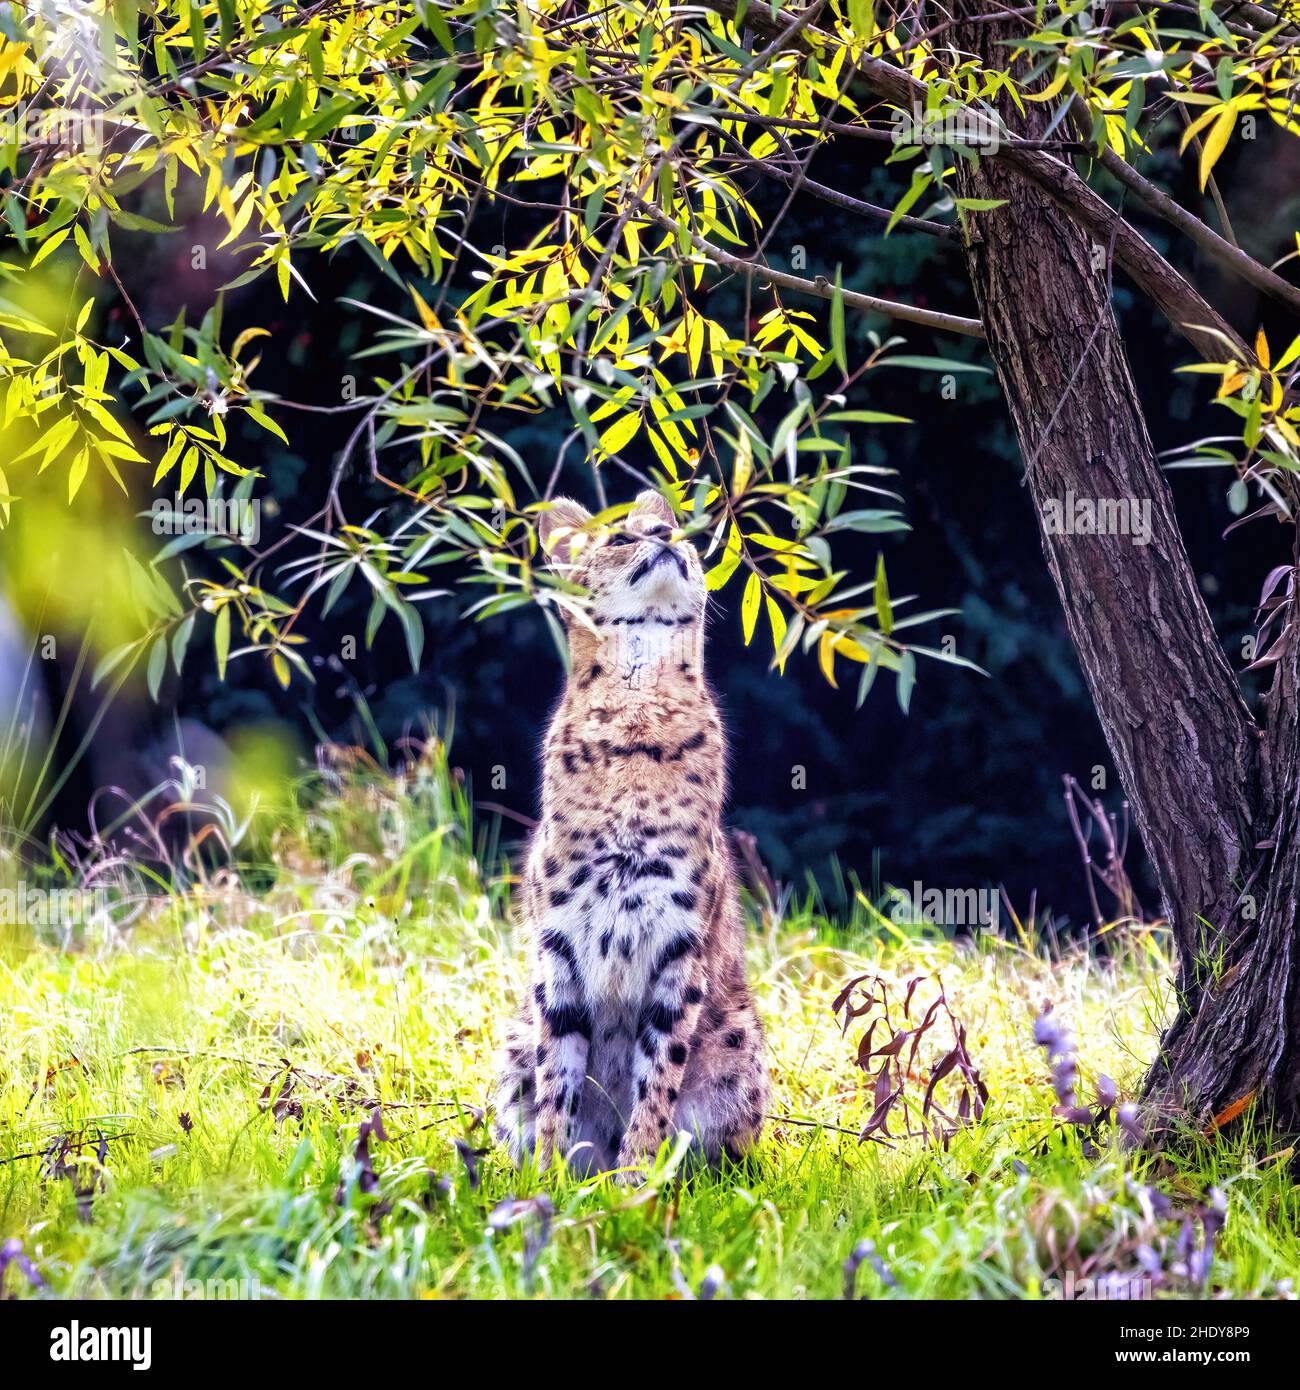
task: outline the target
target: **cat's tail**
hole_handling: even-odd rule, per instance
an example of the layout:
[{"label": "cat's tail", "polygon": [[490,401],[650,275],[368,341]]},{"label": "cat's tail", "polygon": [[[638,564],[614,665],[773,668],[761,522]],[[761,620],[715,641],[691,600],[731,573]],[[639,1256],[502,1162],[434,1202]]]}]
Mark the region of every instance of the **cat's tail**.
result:
[{"label": "cat's tail", "polygon": [[508,1028],[504,1049],[499,1060],[493,1095],[495,1116],[494,1130],[499,1141],[506,1145],[516,1166],[522,1165],[525,1155],[532,1153],[535,1143],[536,1081],[536,1049],[529,1036],[530,1031],[525,1024],[515,1021]]}]

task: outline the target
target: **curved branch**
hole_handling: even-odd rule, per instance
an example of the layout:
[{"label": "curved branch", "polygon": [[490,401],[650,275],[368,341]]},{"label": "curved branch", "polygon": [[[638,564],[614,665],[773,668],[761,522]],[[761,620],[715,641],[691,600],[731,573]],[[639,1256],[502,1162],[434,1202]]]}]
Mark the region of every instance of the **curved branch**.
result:
[{"label": "curved branch", "polygon": [[1226,346],[1241,363],[1254,363],[1255,355],[1245,341],[1169,262],[1084,181],[1065,165],[1037,151],[1017,151],[1014,146],[1003,149],[1007,162],[1046,191],[1100,245],[1114,239],[1114,260],[1156,305],[1169,322],[1207,361],[1223,361]]},{"label": "curved branch", "polygon": [[[997,139],[996,155],[1040,186],[1102,245],[1114,241],[1114,260],[1153,301],[1177,331],[1208,361],[1223,361],[1225,343],[1240,361],[1254,363],[1254,354],[1241,337],[1193,286],[1066,164],[1042,150],[1022,143],[970,107],[958,113],[968,118],[975,130],[986,125]],[[857,74],[875,93],[905,109],[925,102],[926,84],[884,59],[862,55]],[[781,18],[762,0],[749,0],[743,11],[743,23],[764,34],[782,31]],[[799,43],[805,48],[838,43],[834,37],[809,25]],[[703,0],[707,7],[736,22],[737,0]]]},{"label": "curved branch", "polygon": [[[756,276],[782,288],[825,300],[833,300],[836,288],[822,277],[809,280],[776,270],[721,250],[649,203],[637,198],[640,211],[677,237],[685,233],[694,247],[713,263],[749,276]],[[875,312],[923,326],[978,338],[985,336],[980,320],[921,308],[849,290],[840,290],[845,305],[868,312]]]},{"label": "curved branch", "polygon": [[1107,147],[1100,154],[1101,165],[1154,212],[1182,232],[1217,262],[1266,294],[1300,314],[1300,290],[1221,236],[1139,173]]},{"label": "curved branch", "polygon": [[[798,188],[825,202],[850,212],[866,220],[888,225],[893,215],[891,210],[854,197],[807,177],[796,181],[795,176],[775,165],[753,157],[746,152],[742,162],[764,174],[791,186],[798,184]],[[896,227],[900,230],[921,232],[952,243],[958,240],[956,228],[949,225],[906,215],[898,219]]]}]

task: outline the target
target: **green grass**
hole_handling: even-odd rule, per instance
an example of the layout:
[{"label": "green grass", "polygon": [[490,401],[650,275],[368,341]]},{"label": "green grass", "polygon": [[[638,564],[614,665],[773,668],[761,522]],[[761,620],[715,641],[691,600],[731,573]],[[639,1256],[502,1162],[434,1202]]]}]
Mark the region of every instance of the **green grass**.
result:
[{"label": "green grass", "polygon": [[[1053,1118],[1045,1060],[1032,1041],[1033,1019],[1049,1001],[1077,1039],[1085,1094],[1102,1070],[1131,1092],[1153,1052],[1169,976],[1159,934],[1112,935],[1106,957],[1081,950],[1050,956],[1032,938],[954,943],[886,926],[861,900],[839,926],[797,907],[777,926],[756,912],[750,961],[768,1031],[774,1113],[753,1170],[680,1176],[665,1155],[642,1188],[515,1172],[475,1119],[488,1093],[494,1047],[520,981],[505,884],[485,876],[463,795],[438,759],[399,783],[360,774],[311,789],[260,846],[257,873],[206,872],[149,899],[130,924],[108,932],[93,923],[66,940],[46,929],[5,928],[0,971],[0,1238],[17,1237],[50,1291],[61,1295],[170,1297],[205,1290],[275,1297],[684,1297],[842,1297],[845,1258],[869,1239],[892,1287],[869,1259],[858,1268],[856,1292],[874,1297],[1046,1297],[1052,1279],[1133,1271],[1144,1243],[1171,1265],[1183,1217],[1215,1185],[1228,1199],[1210,1284],[1235,1296],[1271,1296],[1300,1263],[1298,1192],[1265,1137],[1187,1146],[1176,1159],[1127,1159],[1105,1126],[1090,1136]],[[853,1063],[860,1026],[843,1036],[829,1005],[842,982],[859,973],[880,973],[900,995],[910,977],[938,973],[991,1093],[986,1115],[947,1146],[908,1139],[891,1148],[855,1138],[871,1108],[870,1081]],[[371,1138],[374,1190],[356,1156],[358,1128],[378,1099],[388,1139]],[[1172,1215],[1152,1216],[1134,1184],[1150,1184],[1175,1199]],[[926,1044],[908,1086],[919,1097],[936,1052]],[[15,1262],[4,1277],[8,1293],[35,1293]],[[481,1154],[474,1182],[456,1142]],[[1176,1274],[1161,1287],[1166,1296],[1192,1291]],[[18,873],[13,859],[0,860],[0,887]],[[62,1172],[40,1154],[65,1150]]]}]

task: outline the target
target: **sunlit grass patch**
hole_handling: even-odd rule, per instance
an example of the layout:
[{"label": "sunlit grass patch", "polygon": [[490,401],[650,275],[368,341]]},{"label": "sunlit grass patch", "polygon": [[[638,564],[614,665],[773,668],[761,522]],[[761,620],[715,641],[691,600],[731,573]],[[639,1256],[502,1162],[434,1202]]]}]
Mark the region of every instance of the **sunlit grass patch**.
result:
[{"label": "sunlit grass patch", "polygon": [[[1215,1187],[1226,1195],[1226,1218],[1204,1286],[1241,1295],[1273,1295],[1300,1259],[1297,1198],[1284,1153],[1257,1162],[1243,1141],[1194,1145],[1179,1159],[1128,1159],[1108,1127],[1061,1123],[1032,1023],[1048,1004],[1076,1040],[1085,1099],[1103,1072],[1131,1093],[1154,1050],[1169,974],[1159,935],[1113,935],[1105,955],[985,936],[966,942],[831,924],[806,907],[755,917],[750,955],[774,1081],[770,1121],[752,1165],[683,1177],[666,1152],[641,1190],[514,1171],[481,1122],[497,1043],[521,983],[505,884],[484,869],[496,852],[476,837],[464,794],[438,759],[398,783],[354,768],[304,790],[301,808],[265,831],[265,862],[243,874],[191,867],[170,895],[154,894],[123,928],[90,925],[65,941],[9,932],[0,963],[0,1238],[17,1237],[32,1273],[9,1260],[5,1290],[98,1296],[836,1297],[1046,1297],[1115,1276],[1155,1295],[1195,1292],[1199,1271],[1177,1272],[1184,1225],[1193,1250],[1206,1247],[1201,1212]],[[846,979],[880,974],[898,994],[918,975],[939,979],[990,1095],[984,1115],[941,1144],[889,1135],[865,1145],[856,1138],[873,1106],[872,1078],[854,1065],[860,1027],[844,1032],[830,1005]],[[934,1057],[923,1051],[906,1083],[922,1095]]]}]

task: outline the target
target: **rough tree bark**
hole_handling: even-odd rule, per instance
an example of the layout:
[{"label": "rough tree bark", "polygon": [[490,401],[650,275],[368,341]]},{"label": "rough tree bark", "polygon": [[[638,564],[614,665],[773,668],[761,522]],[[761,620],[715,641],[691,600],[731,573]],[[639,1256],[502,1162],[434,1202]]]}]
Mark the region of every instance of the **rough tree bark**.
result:
[{"label": "rough tree bark", "polygon": [[[1300,1130],[1300,957],[1296,933],[1300,898],[1300,642],[1293,642],[1277,668],[1266,733],[1253,722],[1210,621],[1181,539],[1170,491],[1155,457],[1110,299],[1111,247],[1095,242],[1038,183],[1025,178],[1011,161],[986,156],[975,166],[956,160],[962,196],[1006,200],[1005,206],[978,217],[979,232],[965,251],[989,346],[1016,429],[1045,554],[1103,730],[1158,879],[1179,954],[1178,1010],[1145,1085],[1154,1130],[1187,1120],[1202,1128],[1226,1121],[1254,1098],[1283,1129]],[[1044,522],[1049,501],[1062,506],[1070,496],[1151,504],[1152,540],[1142,547],[1126,535],[1053,535]],[[1004,64],[1015,21],[958,24],[953,43],[994,66]],[[1018,135],[1041,136],[1049,116],[1041,107],[1022,118],[1008,102],[1002,117]],[[995,8],[986,0],[956,0],[954,14],[966,20]]]}]

